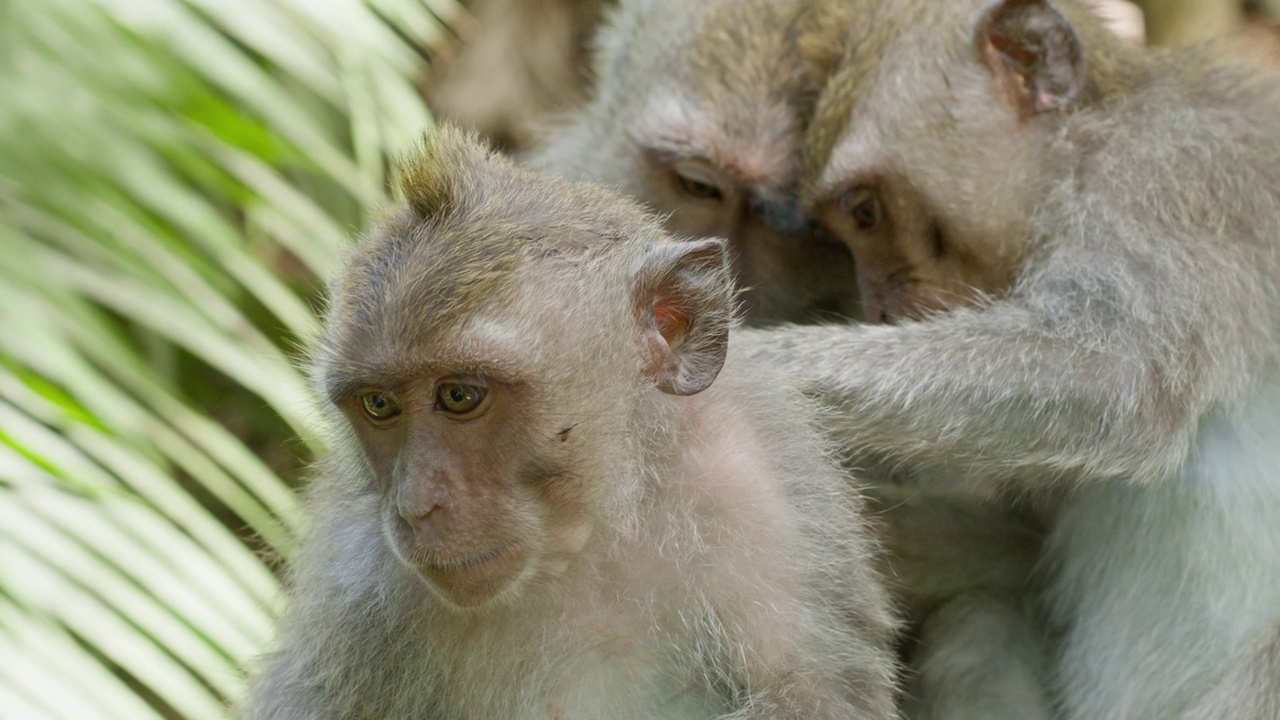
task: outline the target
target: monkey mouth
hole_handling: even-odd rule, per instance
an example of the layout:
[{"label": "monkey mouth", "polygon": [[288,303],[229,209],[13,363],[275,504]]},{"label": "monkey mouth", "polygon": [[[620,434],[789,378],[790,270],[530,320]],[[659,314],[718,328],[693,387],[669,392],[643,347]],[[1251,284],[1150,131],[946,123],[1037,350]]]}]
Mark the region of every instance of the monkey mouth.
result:
[{"label": "monkey mouth", "polygon": [[481,565],[498,558],[514,548],[519,542],[514,540],[506,544],[477,555],[461,558],[424,558],[421,563],[424,568],[428,568],[442,572],[457,572]]},{"label": "monkey mouth", "polygon": [[517,541],[513,541],[478,554],[458,558],[422,557],[417,566],[418,572],[437,593],[450,604],[461,607],[473,607],[481,605],[500,594],[521,576],[528,562],[530,554],[526,545]]}]

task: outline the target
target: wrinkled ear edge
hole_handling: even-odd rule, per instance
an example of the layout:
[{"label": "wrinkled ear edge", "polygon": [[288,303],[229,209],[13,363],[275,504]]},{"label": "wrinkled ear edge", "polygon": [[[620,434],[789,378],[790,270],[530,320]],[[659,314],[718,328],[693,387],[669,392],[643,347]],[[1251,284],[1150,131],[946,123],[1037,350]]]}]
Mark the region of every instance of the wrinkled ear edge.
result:
[{"label": "wrinkled ear edge", "polygon": [[1046,0],[995,0],[982,14],[975,28],[974,39],[979,58],[986,64],[1023,120],[1059,110],[1071,104],[1083,91],[1087,75],[1086,58],[1082,42],[1068,19]]},{"label": "wrinkled ear edge", "polygon": [[640,261],[633,275],[634,306],[640,331],[641,371],[662,392],[674,395],[693,395],[708,388],[718,375],[727,355],[729,329],[733,322],[733,285],[725,242],[717,237],[683,242],[665,242],[652,247]]}]

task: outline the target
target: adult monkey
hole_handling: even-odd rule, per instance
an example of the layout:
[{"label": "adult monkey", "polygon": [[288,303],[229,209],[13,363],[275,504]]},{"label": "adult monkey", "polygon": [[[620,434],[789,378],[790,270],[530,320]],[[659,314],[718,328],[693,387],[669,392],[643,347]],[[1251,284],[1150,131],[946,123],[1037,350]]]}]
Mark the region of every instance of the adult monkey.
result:
[{"label": "adult monkey", "polygon": [[312,531],[293,575],[280,648],[254,683],[246,717],[309,720],[501,718],[753,720],[895,719],[894,614],[870,560],[875,551],[858,511],[857,491],[820,438],[813,409],[773,368],[726,355],[733,291],[722,240],[678,241],[635,204],[600,188],[519,169],[447,127],[403,173],[408,204],[359,245],[334,287],[324,337],[315,356],[314,378],[338,440],[311,491]]},{"label": "adult monkey", "polygon": [[858,301],[852,258],[841,244],[813,238],[798,211],[799,152],[807,78],[792,39],[795,16],[805,0],[626,0],[613,11],[597,39],[595,66],[598,87],[588,104],[552,133],[545,147],[533,156],[532,165],[562,175],[612,186],[668,215],[667,228],[693,236],[721,236],[729,241],[747,323],[830,320],[857,315]]},{"label": "adult monkey", "polygon": [[808,191],[817,218],[856,254],[868,315],[897,325],[750,331],[742,338],[841,407],[834,430],[865,451],[912,465],[942,467],[1030,490],[1053,487],[1066,491],[1045,550],[1052,574],[1045,598],[1061,639],[1055,677],[1066,718],[1175,719],[1199,703],[1234,697],[1240,710],[1213,708],[1222,717],[1250,717],[1251,708],[1275,707],[1276,682],[1210,695],[1212,686],[1254,673],[1227,671],[1233,656],[1276,657],[1277,648],[1245,650],[1280,610],[1280,313],[1280,96],[1272,82],[1195,53],[1154,55],[1113,38],[1077,3],[1039,0],[843,0],[811,18],[805,54],[831,78],[818,102],[807,147]]}]

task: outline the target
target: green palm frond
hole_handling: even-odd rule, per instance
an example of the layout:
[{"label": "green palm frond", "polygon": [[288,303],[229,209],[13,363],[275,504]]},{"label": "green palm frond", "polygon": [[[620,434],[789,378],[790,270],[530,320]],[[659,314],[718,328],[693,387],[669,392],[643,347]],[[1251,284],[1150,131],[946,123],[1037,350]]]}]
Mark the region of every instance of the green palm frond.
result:
[{"label": "green palm frond", "polygon": [[[439,44],[459,8],[448,0],[45,0],[0,5],[0,239],[0,714],[7,718],[220,718],[243,689],[243,667],[268,641],[280,591],[268,559],[293,555],[301,521],[294,493],[282,474],[321,448],[305,384],[287,349],[315,333],[314,287],[335,265],[368,210],[385,202],[387,153],[405,147],[431,123],[414,82],[424,74],[423,50]],[[264,438],[301,437],[274,465],[260,458]],[[244,428],[225,421],[247,415]]]}]

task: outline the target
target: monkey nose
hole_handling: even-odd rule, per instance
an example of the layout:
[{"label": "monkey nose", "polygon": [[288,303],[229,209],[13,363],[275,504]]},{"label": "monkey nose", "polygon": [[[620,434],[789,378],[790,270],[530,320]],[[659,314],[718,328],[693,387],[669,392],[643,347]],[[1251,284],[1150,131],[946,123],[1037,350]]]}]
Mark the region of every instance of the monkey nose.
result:
[{"label": "monkey nose", "polygon": [[414,533],[415,540],[419,546],[428,547],[439,544],[448,522],[448,514],[443,507],[437,504],[422,505],[418,504],[414,507],[407,507],[402,504],[398,509],[401,517]]},{"label": "monkey nose", "polygon": [[422,547],[430,547],[440,543],[444,537],[445,527],[448,523],[447,514],[441,506],[435,505],[425,512],[401,512],[401,516],[413,532],[413,539]]}]

